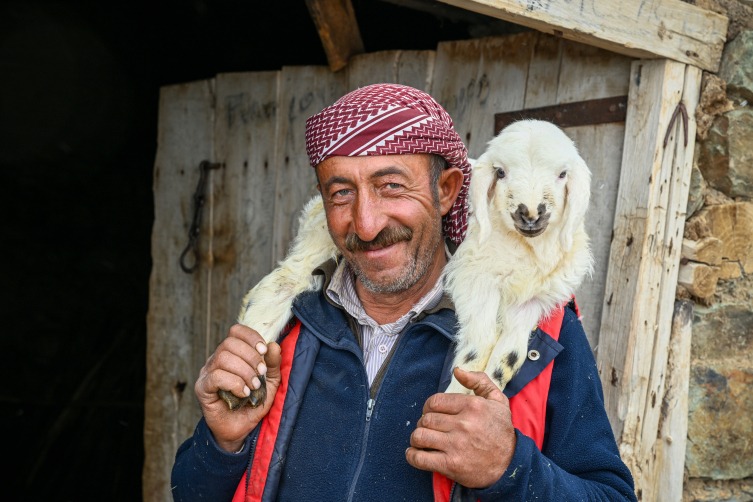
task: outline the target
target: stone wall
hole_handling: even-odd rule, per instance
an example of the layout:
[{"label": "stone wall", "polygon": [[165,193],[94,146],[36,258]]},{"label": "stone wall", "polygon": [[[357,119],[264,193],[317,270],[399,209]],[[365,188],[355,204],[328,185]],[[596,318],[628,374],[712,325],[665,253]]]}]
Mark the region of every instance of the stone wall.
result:
[{"label": "stone wall", "polygon": [[712,3],[728,12],[743,12],[747,17],[733,21],[731,33],[734,37],[725,47],[721,68],[717,75],[704,74],[701,103],[696,115],[699,124],[694,169],[692,179],[678,293],[679,298],[691,298],[696,302],[693,326],[689,397],[688,440],[686,455],[686,479],[683,501],[708,501],[753,502],[753,32],[748,20],[753,20],[750,2],[716,1],[692,2],[705,7]]}]

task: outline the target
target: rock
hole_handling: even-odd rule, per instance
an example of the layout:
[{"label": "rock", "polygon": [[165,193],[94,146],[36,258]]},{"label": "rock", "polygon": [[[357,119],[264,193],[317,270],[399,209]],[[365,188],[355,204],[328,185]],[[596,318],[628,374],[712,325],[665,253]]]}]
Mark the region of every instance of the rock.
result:
[{"label": "rock", "polygon": [[727,196],[721,192],[712,188],[707,188],[705,200],[705,205],[709,206],[727,204],[731,204],[735,202],[735,200]]},{"label": "rock", "polygon": [[687,220],[685,225],[683,239],[699,240],[711,235],[711,231],[705,217],[699,215],[695,215]]},{"label": "rock", "polygon": [[689,393],[688,439],[685,465],[690,477],[709,477],[715,479],[740,479],[753,475],[753,442],[749,440],[753,435],[753,423],[750,419],[753,414],[753,369],[726,363],[707,364],[695,364],[691,366]]},{"label": "rock", "polygon": [[742,197],[749,198],[753,197],[753,110],[742,109],[729,112],[716,119],[708,132],[706,140],[702,141],[699,155],[698,166],[709,186],[718,190],[731,197]]},{"label": "rock", "polygon": [[[713,74],[704,71],[703,77],[702,88],[699,103],[696,108],[695,114],[697,122],[697,137],[700,141],[706,139],[708,130],[712,125],[715,118],[728,111],[734,109],[733,102],[727,99],[726,85],[725,81]],[[697,160],[698,156],[696,153],[695,157]]]},{"label": "rock", "polygon": [[690,478],[685,482],[683,501],[686,502],[753,502],[753,479],[733,480],[712,480],[706,479]]},{"label": "rock", "polygon": [[746,100],[753,101],[753,31],[745,31],[733,41],[726,44],[722,55],[718,76],[725,81],[727,85],[727,92],[738,101]]},{"label": "rock", "polygon": [[726,260],[722,260],[720,267],[719,280],[727,280],[740,278],[742,275],[742,271],[739,263],[731,261]]},{"label": "rock", "polygon": [[[691,174],[688,202],[686,212],[686,218],[690,218],[694,214],[704,205],[707,189],[707,184],[700,171],[697,165],[698,153],[693,157],[695,158]],[[696,142],[696,147],[697,153],[700,149],[700,145]]]},{"label": "rock", "polygon": [[692,333],[691,358],[694,363],[701,364],[705,361],[713,361],[730,357],[753,359],[753,309],[748,303],[734,303],[716,303],[709,307],[695,306]]}]

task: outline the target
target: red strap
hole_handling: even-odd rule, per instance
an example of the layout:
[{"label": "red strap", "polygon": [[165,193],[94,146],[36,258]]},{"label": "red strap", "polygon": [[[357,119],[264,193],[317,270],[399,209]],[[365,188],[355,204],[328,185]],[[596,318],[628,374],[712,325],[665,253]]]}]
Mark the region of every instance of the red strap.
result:
[{"label": "red strap", "polygon": [[267,415],[263,420],[256,444],[248,486],[248,492],[246,492],[246,482],[248,470],[241,481],[231,502],[260,502],[264,491],[267,475],[277,436],[285,398],[288,388],[289,376],[296,345],[300,331],[300,323],[298,320],[294,327],[281,343],[281,383],[276,393],[272,407]]},{"label": "red strap", "polygon": [[453,481],[441,474],[434,472],[433,475],[433,480],[434,502],[449,502],[450,494],[453,483]]}]

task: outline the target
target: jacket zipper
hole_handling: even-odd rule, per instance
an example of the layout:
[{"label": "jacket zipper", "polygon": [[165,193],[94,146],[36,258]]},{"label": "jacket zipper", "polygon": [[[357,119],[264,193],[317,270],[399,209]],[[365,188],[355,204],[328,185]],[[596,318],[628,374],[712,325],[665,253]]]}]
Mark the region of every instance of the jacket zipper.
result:
[{"label": "jacket zipper", "polygon": [[452,502],[454,493],[456,489],[457,484],[458,483],[453,481],[449,495],[448,500],[448,502]]},{"label": "jacket zipper", "polygon": [[[367,407],[365,421],[365,425],[362,442],[362,449],[358,464],[348,493],[347,502],[352,502],[354,495],[355,488],[366,457],[369,432],[371,421],[371,419],[376,402],[383,387],[381,384],[374,398],[367,401]],[[400,338],[398,342],[399,345],[396,350],[400,348],[400,344],[404,343],[407,334],[410,329],[410,327]],[[394,360],[394,357],[389,361],[385,375],[387,374]],[[363,368],[364,374],[365,372],[365,368]]]},{"label": "jacket zipper", "polygon": [[[246,486],[245,491],[247,495],[248,492],[250,481],[251,468],[253,460],[255,454],[255,450],[259,434],[258,430],[254,435],[249,453],[249,459],[247,464],[246,479]],[[261,425],[261,421],[257,427]]]}]

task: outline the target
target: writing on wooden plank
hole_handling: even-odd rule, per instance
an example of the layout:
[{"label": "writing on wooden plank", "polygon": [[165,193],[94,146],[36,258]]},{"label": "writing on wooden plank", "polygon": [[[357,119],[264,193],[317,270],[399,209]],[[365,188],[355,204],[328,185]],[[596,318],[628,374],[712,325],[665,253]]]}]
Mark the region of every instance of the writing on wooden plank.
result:
[{"label": "writing on wooden plank", "polygon": [[305,147],[305,121],[309,118],[334,102],[346,93],[346,72],[333,73],[326,67],[309,66],[305,67],[283,67],[279,92],[280,112],[277,117],[276,136],[275,198],[273,240],[271,267],[284,257],[297,232],[299,215],[305,203],[316,193],[316,181],[314,169],[310,166]]},{"label": "writing on wooden plank", "polygon": [[[203,360],[206,331],[206,301],[208,290],[206,271],[202,268],[188,275],[179,268],[178,259],[188,240],[188,229],[193,216],[192,195],[198,185],[200,160],[212,160],[214,136],[213,82],[208,80],[162,88],[159,103],[158,146],[154,173],[155,219],[152,236],[152,254],[153,266],[150,280],[149,307],[147,318],[147,375],[144,430],[145,456],[143,475],[143,496],[146,501],[166,501],[172,498],[169,481],[172,464],[178,445],[192,433],[201,415],[192,388]],[[206,262],[209,243],[204,239],[199,241],[201,260]],[[208,231],[209,219],[204,217],[201,232]]]},{"label": "writing on wooden plank", "polygon": [[436,51],[397,51],[386,51],[357,55],[352,58],[347,69],[348,77],[347,90],[349,92],[365,86],[377,83],[392,83],[410,86],[420,90],[426,91],[430,85]]},{"label": "writing on wooden plank", "polygon": [[651,2],[636,0],[586,0],[579,2],[512,0],[440,0],[446,3],[580,42],[632,57],[667,58],[694,65],[713,72],[718,69],[728,24],[727,18],[698,7],[674,0],[659,0]]},{"label": "writing on wooden plank", "polygon": [[526,82],[531,53],[536,36],[532,31],[519,34],[458,42],[441,42],[438,47],[432,86],[432,95],[448,112],[453,119],[454,127],[466,144],[471,158],[478,158],[494,135],[493,124],[493,113],[521,109],[524,103]]},{"label": "writing on wooden plank", "polygon": [[230,327],[235,323],[243,296],[263,277],[269,272],[272,249],[272,225],[274,210],[274,188],[276,180],[274,168],[276,128],[278,107],[277,99],[280,72],[222,73],[216,79],[215,157],[224,167],[216,173],[214,184],[212,249],[213,253],[211,295],[209,307],[211,327],[207,345],[207,356],[226,337]]}]

